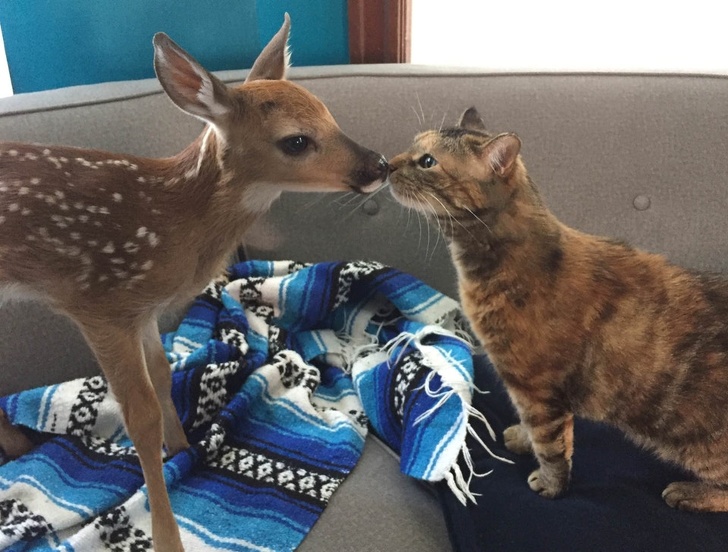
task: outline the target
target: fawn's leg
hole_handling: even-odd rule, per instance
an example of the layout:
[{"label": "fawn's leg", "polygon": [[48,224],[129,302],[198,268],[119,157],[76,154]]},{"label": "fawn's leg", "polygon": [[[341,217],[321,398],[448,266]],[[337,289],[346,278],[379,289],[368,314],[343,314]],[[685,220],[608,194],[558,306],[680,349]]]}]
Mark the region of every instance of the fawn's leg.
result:
[{"label": "fawn's leg", "polygon": [[171,397],[172,376],[170,366],[167,360],[161,341],[157,322],[154,320],[148,324],[144,331],[143,340],[144,355],[151,381],[162,409],[164,442],[171,456],[189,447],[189,444]]},{"label": "fawn's leg", "polygon": [[9,458],[13,459],[21,456],[33,448],[33,444],[20,429],[12,425],[6,416],[4,411],[0,408],[0,447]]},{"label": "fawn's leg", "polygon": [[152,519],[152,536],[156,552],[183,552],[177,523],[173,515],[162,471],[162,447],[163,443],[162,412],[146,368],[142,342],[142,332],[132,327],[123,328],[96,324],[92,327],[82,326],[83,331],[98,360],[110,386],[120,405],[128,433],[137,450],[147,487]]}]

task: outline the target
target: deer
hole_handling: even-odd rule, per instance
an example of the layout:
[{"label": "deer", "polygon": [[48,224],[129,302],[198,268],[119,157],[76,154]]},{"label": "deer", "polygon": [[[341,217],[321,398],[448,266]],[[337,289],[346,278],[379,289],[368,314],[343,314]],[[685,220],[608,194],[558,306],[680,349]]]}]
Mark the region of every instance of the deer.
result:
[{"label": "deer", "polygon": [[[164,311],[187,303],[226,267],[246,231],[284,191],[372,193],[387,181],[389,166],[384,157],[346,137],[323,102],[301,86],[285,79],[291,61],[288,46],[290,19],[287,13],[282,26],[260,53],[242,85],[228,86],[163,33],[154,34],[154,70],[163,90],[176,107],[205,123],[201,134],[179,153],[166,158],[148,158],[83,148],[22,143],[0,143],[0,289],[4,295],[41,300],[75,322],[90,347],[120,407],[125,428],[137,452],[148,493],[154,549],[160,552],[180,552],[183,546],[163,476],[163,447],[171,457],[190,446],[171,398],[171,370],[161,342],[158,318]],[[16,457],[33,447],[25,434],[0,411],[0,447]]]}]

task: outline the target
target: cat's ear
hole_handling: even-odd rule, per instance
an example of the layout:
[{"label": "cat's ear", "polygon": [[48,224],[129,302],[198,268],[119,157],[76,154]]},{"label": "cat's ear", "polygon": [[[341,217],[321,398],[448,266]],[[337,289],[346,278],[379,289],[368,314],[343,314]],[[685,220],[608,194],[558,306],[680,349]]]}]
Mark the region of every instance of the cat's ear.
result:
[{"label": "cat's ear", "polygon": [[492,170],[500,177],[505,177],[509,176],[514,166],[521,148],[521,140],[517,135],[510,133],[498,135],[487,144],[483,152]]},{"label": "cat's ear", "polygon": [[486,132],[486,127],[480,115],[475,107],[469,107],[461,116],[458,126],[465,129]]}]

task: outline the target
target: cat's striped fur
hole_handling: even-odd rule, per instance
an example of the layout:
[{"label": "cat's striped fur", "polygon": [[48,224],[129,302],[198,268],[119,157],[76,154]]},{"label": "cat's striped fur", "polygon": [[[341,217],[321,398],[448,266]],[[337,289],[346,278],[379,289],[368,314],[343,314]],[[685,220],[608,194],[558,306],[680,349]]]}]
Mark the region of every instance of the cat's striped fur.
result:
[{"label": "cat's striped fur", "polygon": [[540,467],[527,479],[531,488],[547,498],[562,494],[569,484],[573,446],[573,416],[580,416],[616,425],[638,443],[693,473],[698,481],[671,482],[662,495],[671,506],[698,511],[728,511],[728,283],[718,276],[695,273],[669,263],[664,257],[634,249],[622,243],[580,232],[559,222],[544,204],[520,157],[520,140],[514,134],[488,135],[476,110],[467,110],[457,128],[418,134],[411,149],[391,161],[392,194],[402,203],[438,219],[458,273],[461,301],[474,330],[497,369],[520,416],[521,424],[507,429],[503,437],[512,452],[534,452]]}]

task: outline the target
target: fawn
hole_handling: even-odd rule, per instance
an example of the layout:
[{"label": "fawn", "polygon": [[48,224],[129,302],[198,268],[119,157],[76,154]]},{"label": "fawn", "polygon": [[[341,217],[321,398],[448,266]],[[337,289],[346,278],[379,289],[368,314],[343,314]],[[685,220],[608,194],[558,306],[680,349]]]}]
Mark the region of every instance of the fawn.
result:
[{"label": "fawn", "polygon": [[[305,89],[284,79],[290,61],[287,46],[290,22],[287,14],[283,26],[258,56],[244,84],[229,88],[161,32],[154,36],[154,68],[165,93],[182,110],[207,124],[200,136],[182,152],[170,158],[150,159],[86,149],[13,143],[0,143],[0,287],[13,293],[42,299],[77,323],[97,359],[121,407],[127,431],[137,450],[148,491],[152,520],[152,536],[157,552],[183,550],[161,470],[163,443],[172,455],[189,446],[170,396],[171,372],[161,342],[156,317],[170,306],[186,303],[223,269],[247,229],[284,190],[372,192],[388,177],[388,163],[383,156],[363,147],[344,135],[323,103]],[[0,413],[0,446],[17,455],[30,447],[29,441]]]}]

